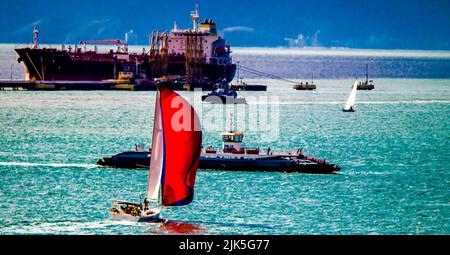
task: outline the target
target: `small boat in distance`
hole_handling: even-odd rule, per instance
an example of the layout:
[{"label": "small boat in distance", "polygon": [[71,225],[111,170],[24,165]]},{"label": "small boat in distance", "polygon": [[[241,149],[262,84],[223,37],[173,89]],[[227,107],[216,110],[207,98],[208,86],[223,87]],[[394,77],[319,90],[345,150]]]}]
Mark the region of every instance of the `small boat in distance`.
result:
[{"label": "small boat in distance", "polygon": [[314,90],[316,89],[316,85],[314,83],[314,76],[312,73],[312,76],[311,83],[305,82],[304,84],[303,82],[297,83],[293,85],[293,89],[300,90]]},{"label": "small boat in distance", "polygon": [[[183,98],[175,92],[167,88],[162,87],[157,92],[155,103],[155,112],[152,143],[152,155],[150,162],[146,195],[143,204],[132,203],[121,201],[114,201],[110,213],[113,220],[126,220],[140,222],[166,222],[159,216],[163,206],[179,206],[188,205],[193,199],[193,194],[196,174],[200,158],[202,139],[202,133],[199,119],[193,107]],[[181,122],[173,122],[172,119],[177,117],[183,120],[188,120],[189,123]],[[176,105],[180,107],[172,107]]]},{"label": "small boat in distance", "polygon": [[369,80],[368,73],[368,64],[366,64],[366,81],[364,82],[359,82],[358,85],[357,89],[360,90],[370,90],[374,89],[374,85],[372,80]]},{"label": "small boat in distance", "polygon": [[237,92],[234,90],[230,89],[230,88],[229,84],[225,83],[220,83],[217,85],[217,89],[205,95],[202,95],[202,101],[214,104],[246,104],[246,102],[245,98],[237,97]]},{"label": "small boat in distance", "polygon": [[298,83],[293,85],[293,89],[300,90],[314,90],[316,89],[316,85],[311,83],[310,85],[307,81],[306,83],[300,82],[302,83]]},{"label": "small boat in distance", "polygon": [[244,79],[242,78],[241,78],[237,80],[238,82],[230,85],[230,88],[237,91],[267,91],[267,87],[266,85],[252,84],[248,84],[242,80]]},{"label": "small boat in distance", "polygon": [[353,112],[355,111],[354,107],[356,98],[356,93],[358,84],[358,80],[357,79],[352,87],[352,89],[348,99],[343,109],[344,112]]},{"label": "small boat in distance", "polygon": [[241,77],[240,76],[240,63],[238,60],[236,64],[237,65],[236,72],[237,77],[236,80],[237,81],[235,84],[231,83],[230,85],[230,89],[238,91],[267,91],[267,87],[266,85],[248,84],[245,82],[243,82],[243,78]]}]

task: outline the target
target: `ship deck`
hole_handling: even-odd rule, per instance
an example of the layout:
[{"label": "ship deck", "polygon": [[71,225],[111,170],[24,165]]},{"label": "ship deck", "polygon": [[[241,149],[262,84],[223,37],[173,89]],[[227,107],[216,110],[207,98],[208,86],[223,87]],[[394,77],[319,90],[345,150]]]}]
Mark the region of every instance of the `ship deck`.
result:
[{"label": "ship deck", "polygon": [[[244,154],[222,153],[202,153],[200,158],[199,169],[206,170],[244,171],[266,171],[289,172],[318,173],[334,173],[338,172],[340,168],[333,164],[325,163],[325,161],[320,162],[309,158],[301,158],[299,154],[287,153],[259,154]],[[109,157],[105,157],[98,160],[97,163],[99,165],[122,168],[148,168],[150,164],[150,152],[142,151],[128,151]]]},{"label": "ship deck", "polygon": [[[41,90],[45,91],[66,90],[117,90],[140,91],[154,91],[158,88],[154,83],[138,84],[131,83],[120,81],[38,81],[16,80],[0,80],[0,90]],[[178,84],[165,84],[163,85],[169,87],[174,90],[183,90],[183,87]]]}]

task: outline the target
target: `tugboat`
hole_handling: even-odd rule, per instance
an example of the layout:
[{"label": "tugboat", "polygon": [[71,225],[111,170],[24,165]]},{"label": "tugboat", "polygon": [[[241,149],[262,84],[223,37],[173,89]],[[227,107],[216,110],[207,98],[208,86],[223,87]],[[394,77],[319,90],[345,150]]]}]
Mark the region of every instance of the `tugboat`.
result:
[{"label": "tugboat", "polygon": [[[329,163],[325,160],[314,158],[303,153],[303,149],[295,149],[291,152],[272,152],[270,147],[262,151],[258,148],[246,148],[243,144],[244,133],[235,131],[231,127],[229,131],[221,134],[223,145],[222,149],[218,150],[209,145],[207,148],[202,148],[199,165],[198,169],[209,170],[240,171],[264,171],[287,172],[295,172],[321,174],[329,174],[336,173],[341,169],[337,165]],[[131,151],[125,152],[109,157],[105,157],[97,161],[98,165],[126,168],[148,168],[150,163],[151,153],[151,149],[147,151],[140,147],[139,151]]]},{"label": "tugboat", "polygon": [[272,152],[270,147],[262,151],[258,148],[248,148],[243,145],[244,132],[235,131],[231,127],[230,130],[221,134],[223,145],[222,150],[218,151],[210,146],[203,150],[200,162],[199,169],[238,171],[265,171],[288,172],[316,173],[318,174],[337,173],[340,169],[337,165],[328,163],[324,160],[308,156],[302,153],[303,149],[296,149],[291,152]]},{"label": "tugboat", "polygon": [[293,89],[300,90],[314,90],[316,89],[316,85],[314,83],[314,75],[312,75],[311,83],[305,82],[304,84],[303,82],[297,83],[293,85]]},{"label": "tugboat", "polygon": [[357,89],[360,90],[370,90],[374,89],[374,87],[373,80],[369,80],[368,71],[368,64],[366,64],[366,78],[365,82],[359,82],[358,85]]},{"label": "tugboat", "polygon": [[236,73],[237,78],[236,79],[237,83],[231,83],[230,88],[234,90],[241,91],[267,91],[267,87],[266,85],[248,84],[245,82],[243,82],[243,78],[239,76],[241,75],[240,74],[239,69],[240,71],[239,61],[237,61],[236,64],[237,64]]},{"label": "tugboat", "polygon": [[202,96],[202,101],[211,103],[216,104],[245,104],[246,102],[245,98],[238,98],[237,96],[237,92],[234,90],[229,89],[229,85],[227,83],[223,82],[217,85],[217,89],[207,94]]},{"label": "tugboat", "polygon": [[305,84],[302,82],[300,83],[298,83],[293,85],[293,89],[298,90],[314,90],[316,89],[316,85],[312,83],[310,85],[307,81]]}]

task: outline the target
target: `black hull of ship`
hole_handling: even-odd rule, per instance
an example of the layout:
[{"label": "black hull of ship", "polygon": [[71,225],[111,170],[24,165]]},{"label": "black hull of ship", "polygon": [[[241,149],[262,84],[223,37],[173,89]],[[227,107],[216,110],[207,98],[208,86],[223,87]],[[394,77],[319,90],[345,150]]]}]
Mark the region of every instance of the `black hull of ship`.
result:
[{"label": "black hull of ship", "polygon": [[[341,169],[334,164],[318,164],[310,161],[306,161],[296,164],[291,160],[276,156],[268,158],[254,159],[247,158],[243,155],[237,158],[209,157],[201,155],[198,169],[209,170],[238,171],[251,171],[255,172],[260,171],[283,172],[296,172],[316,174],[329,174],[336,173]],[[146,152],[131,152],[126,152],[110,157],[105,157],[97,161],[98,165],[121,168],[143,168],[148,169],[150,162],[150,153]]]},{"label": "black hull of ship", "polygon": [[[54,49],[41,49],[21,48],[15,50],[18,56],[18,62],[24,64],[26,70],[27,80],[46,81],[99,81],[118,78],[118,72],[122,71],[125,66],[135,66],[136,62],[131,61],[119,60],[114,57],[114,53],[96,53],[92,52],[84,53],[71,53]],[[231,82],[235,76],[236,70],[236,65],[232,64],[225,65],[211,64],[200,64],[199,68],[201,71],[197,75],[198,78],[190,83],[201,85],[208,85],[224,81]],[[186,65],[179,58],[174,61],[169,60],[167,71],[160,69],[152,65],[144,55],[139,54],[130,55],[130,59],[137,59],[139,63],[147,75],[147,78],[159,78],[164,75],[173,75],[186,76]]]}]

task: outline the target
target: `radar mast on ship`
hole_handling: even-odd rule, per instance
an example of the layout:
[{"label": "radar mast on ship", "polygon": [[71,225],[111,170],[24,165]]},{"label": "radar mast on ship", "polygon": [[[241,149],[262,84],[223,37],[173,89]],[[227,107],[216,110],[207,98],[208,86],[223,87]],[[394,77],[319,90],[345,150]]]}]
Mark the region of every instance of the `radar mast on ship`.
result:
[{"label": "radar mast on ship", "polygon": [[34,37],[33,38],[33,42],[32,49],[38,49],[38,37],[39,31],[37,27],[38,26],[35,26],[33,32]]},{"label": "radar mast on ship", "polygon": [[229,131],[221,134],[222,138],[223,146],[223,152],[227,152],[240,151],[244,148],[242,148],[242,143],[244,135],[244,133],[242,132],[237,132],[234,130],[233,119],[233,114],[230,114],[230,122]]},{"label": "radar mast on ship", "polygon": [[200,17],[199,14],[198,4],[195,5],[195,10],[193,11],[191,11],[191,17],[193,21],[193,31],[198,32],[198,22],[197,22]]}]

